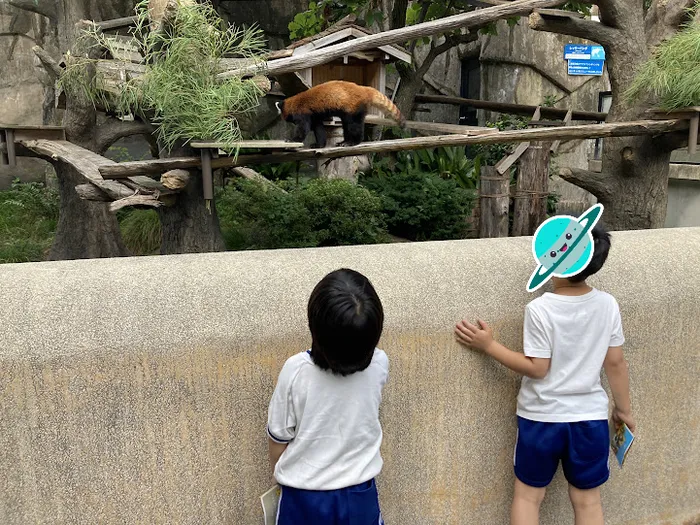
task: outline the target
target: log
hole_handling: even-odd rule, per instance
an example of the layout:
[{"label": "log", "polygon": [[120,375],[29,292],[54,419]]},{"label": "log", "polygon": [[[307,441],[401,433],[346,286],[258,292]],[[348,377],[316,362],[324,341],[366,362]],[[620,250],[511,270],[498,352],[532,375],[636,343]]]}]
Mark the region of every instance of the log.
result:
[{"label": "log", "polygon": [[408,41],[423,37],[446,33],[456,29],[478,27],[493,21],[519,15],[528,14],[537,8],[553,7],[562,4],[564,0],[518,0],[501,5],[477,10],[379,33],[369,35],[297,56],[271,61],[257,65],[252,65],[223,72],[218,75],[223,78],[248,76],[264,70],[269,76],[296,71],[320,65],[355,52]]},{"label": "log", "polygon": [[108,205],[111,212],[115,212],[127,206],[146,206],[156,208],[158,208],[164,205],[158,198],[152,195],[132,195],[132,196],[117,200]]},{"label": "log", "polygon": [[509,174],[500,174],[494,166],[482,166],[480,182],[480,238],[508,237],[509,199]]},{"label": "log", "polygon": [[89,183],[84,184],[76,185],[75,190],[79,197],[84,200],[103,202],[111,202],[113,199],[108,195],[94,185]]},{"label": "log", "polygon": [[513,222],[511,236],[520,236],[533,235],[540,224],[546,219],[549,175],[549,166],[551,142],[535,142],[526,150],[520,159],[514,198]]},{"label": "log", "polygon": [[[223,157],[212,160],[212,168],[216,168],[276,163],[324,158],[336,158],[374,153],[427,149],[445,146],[459,146],[559,139],[563,141],[596,138],[653,135],[688,130],[688,120],[678,119],[676,120],[645,120],[576,126],[526,129],[500,132],[475,136],[467,135],[444,135],[372,142],[366,142],[356,146],[318,149],[305,149],[296,151],[261,154],[240,155],[236,158],[232,157]],[[106,179],[120,179],[139,174],[159,174],[170,169],[188,169],[200,166],[200,157],[181,157],[127,162],[99,166],[99,172]]]},{"label": "log", "polygon": [[173,190],[182,190],[189,183],[190,175],[187,170],[177,169],[166,172],[161,175],[160,182],[167,188]]},{"label": "log", "polygon": [[[495,112],[528,116],[532,115],[538,106],[482,100],[440,95],[423,95],[419,94],[415,98],[416,103],[426,103],[456,105],[464,105]],[[572,120],[584,120],[602,122],[606,120],[607,113],[600,112],[580,111],[572,110]],[[542,117],[548,118],[565,119],[569,110],[556,108],[542,107],[541,110]]]},{"label": "log", "polygon": [[[530,146],[530,142],[521,142],[511,154],[502,159],[496,164],[496,168],[499,173],[502,174],[506,173],[510,168]],[[541,113],[540,107],[538,107],[532,116],[532,120],[536,121],[540,119]]]},{"label": "log", "polygon": [[[495,128],[470,126],[466,126],[455,124],[449,124],[429,122],[411,121],[405,121],[404,128],[423,131],[443,133],[476,135],[497,133],[499,131]],[[398,126],[396,122],[390,119],[382,118],[375,115],[368,115],[365,120],[366,124],[377,125],[388,127],[393,127]]]},{"label": "log", "polygon": [[131,16],[127,17],[119,18],[105,21],[93,22],[94,26],[98,29],[104,32],[111,30],[118,29],[135,25],[138,21],[138,16]]}]

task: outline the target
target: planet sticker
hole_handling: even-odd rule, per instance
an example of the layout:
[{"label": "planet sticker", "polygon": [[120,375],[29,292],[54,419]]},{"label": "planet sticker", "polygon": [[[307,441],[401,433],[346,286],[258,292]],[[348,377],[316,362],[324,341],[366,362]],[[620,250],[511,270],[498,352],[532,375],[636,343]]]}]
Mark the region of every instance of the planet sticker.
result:
[{"label": "planet sticker", "polygon": [[537,229],[533,238],[532,246],[533,256],[538,264],[529,281],[527,287],[527,292],[534,292],[548,281],[551,276],[562,277],[571,277],[583,271],[589,264],[593,255],[593,239],[591,231],[603,213],[603,204],[596,204],[590,208],[579,217],[561,215],[552,217],[543,222]]}]

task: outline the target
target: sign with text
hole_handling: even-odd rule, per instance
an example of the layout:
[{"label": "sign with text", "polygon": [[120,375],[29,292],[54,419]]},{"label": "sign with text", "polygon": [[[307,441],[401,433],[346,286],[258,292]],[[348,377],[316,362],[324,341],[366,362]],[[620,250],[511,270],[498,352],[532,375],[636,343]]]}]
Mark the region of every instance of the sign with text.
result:
[{"label": "sign with text", "polygon": [[565,46],[564,53],[564,58],[567,60],[605,60],[605,51],[602,45],[584,45],[570,44]]},{"label": "sign with text", "polygon": [[604,60],[568,60],[568,74],[574,76],[603,76]]}]

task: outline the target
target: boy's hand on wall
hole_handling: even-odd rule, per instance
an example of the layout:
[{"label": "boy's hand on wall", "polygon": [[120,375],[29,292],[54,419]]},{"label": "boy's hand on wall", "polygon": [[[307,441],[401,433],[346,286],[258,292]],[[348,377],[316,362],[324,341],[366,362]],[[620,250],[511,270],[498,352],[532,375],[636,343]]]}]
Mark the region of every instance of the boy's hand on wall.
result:
[{"label": "boy's hand on wall", "polygon": [[481,351],[486,351],[493,341],[493,331],[484,321],[478,320],[478,327],[465,319],[459,322],[455,328],[455,334],[458,342],[465,345]]}]

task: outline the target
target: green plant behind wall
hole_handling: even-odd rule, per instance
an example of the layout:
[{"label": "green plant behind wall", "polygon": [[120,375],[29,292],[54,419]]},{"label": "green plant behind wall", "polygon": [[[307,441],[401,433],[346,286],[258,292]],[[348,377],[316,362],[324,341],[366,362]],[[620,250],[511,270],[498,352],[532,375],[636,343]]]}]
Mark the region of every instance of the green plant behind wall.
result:
[{"label": "green plant behind wall", "polygon": [[660,107],[665,110],[671,110],[691,106],[700,106],[700,22],[695,22],[688,25],[669,39],[664,41],[657,47],[652,56],[638,73],[631,87],[625,95],[626,100],[632,103],[649,96],[658,98]]},{"label": "green plant behind wall", "polygon": [[[237,116],[254,109],[263,93],[253,80],[234,77],[223,80],[218,78],[220,58],[231,57],[254,60],[262,58],[264,42],[263,32],[255,28],[241,29],[230,26],[224,26],[215,9],[208,2],[180,6],[167,30],[148,32],[148,1],[143,1],[136,6],[138,20],[134,34],[144,37],[139,40],[146,70],[143,75],[121,84],[116,93],[108,93],[102,89],[105,79],[98,73],[92,77],[84,73],[96,60],[70,56],[66,71],[59,81],[66,91],[77,90],[87,95],[94,103],[124,114],[148,115],[157,128],[158,139],[169,149],[180,140],[209,140],[230,144],[242,139]],[[100,31],[93,30],[85,33],[80,37],[110,50],[111,43]]]}]

